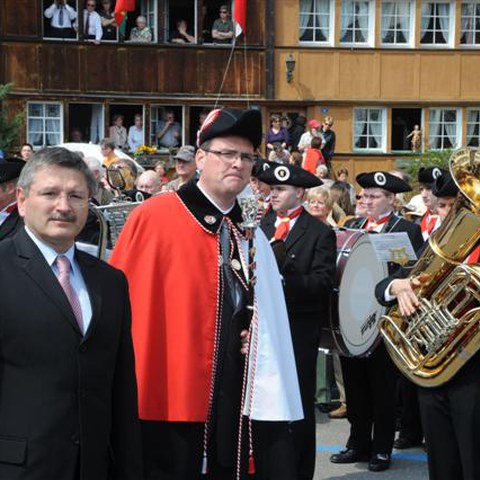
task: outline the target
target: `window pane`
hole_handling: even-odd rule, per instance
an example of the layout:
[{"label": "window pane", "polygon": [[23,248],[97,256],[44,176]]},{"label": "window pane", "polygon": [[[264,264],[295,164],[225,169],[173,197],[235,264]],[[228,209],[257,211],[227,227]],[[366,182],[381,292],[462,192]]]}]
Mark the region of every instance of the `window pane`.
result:
[{"label": "window pane", "polygon": [[441,2],[424,2],[422,4],[421,33],[420,44],[430,44],[434,45],[439,44],[447,44],[450,40],[450,33],[451,27],[450,23],[451,19],[450,11],[451,7],[451,3]]},{"label": "window pane", "polygon": [[330,24],[332,9],[331,4],[333,0],[310,0],[304,1],[300,0],[299,34],[300,41],[323,42],[327,42],[330,37]]},{"label": "window pane", "polygon": [[28,116],[31,117],[42,117],[43,115],[43,105],[41,104],[29,104],[28,109]]}]

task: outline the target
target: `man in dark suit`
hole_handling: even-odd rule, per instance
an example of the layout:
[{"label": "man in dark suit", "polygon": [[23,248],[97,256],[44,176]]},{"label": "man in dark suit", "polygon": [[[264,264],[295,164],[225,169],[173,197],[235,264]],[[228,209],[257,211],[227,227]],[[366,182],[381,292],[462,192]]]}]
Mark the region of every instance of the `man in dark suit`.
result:
[{"label": "man in dark suit", "polygon": [[[480,447],[480,405],[478,401],[480,393],[480,355],[478,351],[448,382],[436,387],[418,387],[418,395],[428,454],[429,479],[434,480],[448,480],[452,479],[465,480],[480,478],[480,465],[477,458]],[[418,276],[412,277],[408,269],[402,268],[379,283],[376,288],[376,296],[380,304],[391,307],[397,302],[400,315],[407,317],[415,313],[420,304],[417,293],[421,283]],[[442,223],[457,201],[458,189],[449,172],[445,172],[435,180],[432,191],[437,198],[437,212]],[[478,255],[474,252],[466,259],[466,263],[478,265]],[[429,246],[426,242],[418,256]]]},{"label": "man in dark suit", "polygon": [[[330,460],[334,463],[353,463],[361,461],[368,461],[370,471],[381,471],[389,468],[395,432],[396,400],[396,370],[383,344],[382,342],[368,357],[356,358],[341,358],[348,404],[347,416],[351,425],[350,434],[345,450],[331,456]],[[395,194],[411,190],[408,184],[399,178],[386,172],[371,172],[358,175],[356,179],[360,186],[364,188],[364,195],[368,216],[351,220],[346,226],[371,232],[381,233],[406,232],[409,237],[415,251],[422,245],[423,240],[419,226],[405,220],[394,214]],[[396,264],[389,264],[389,270],[396,268]]]},{"label": "man in dark suit", "polygon": [[17,193],[19,212],[26,224],[15,236],[0,243],[0,338],[0,479],[5,480],[41,480],[50,479],[73,480],[142,479],[142,474],[133,351],[130,332],[130,309],[127,284],[123,274],[95,258],[75,249],[74,239],[85,223],[89,198],[94,194],[95,181],[80,156],[62,148],[51,148],[39,151],[24,168],[18,182]]},{"label": "man in dark suit", "polygon": [[[260,181],[271,185],[271,211],[263,218],[261,226],[268,239],[284,243],[284,255],[277,255],[280,272],[283,276],[285,293],[305,419],[292,424],[297,457],[297,475],[299,480],[311,480],[314,474],[315,460],[315,413],[314,404],[316,377],[316,365],[322,322],[327,322],[329,307],[329,297],[332,291],[335,277],[336,251],[336,238],[332,229],[314,218],[303,208],[305,189],[323,184],[318,178],[298,166],[290,165],[277,165],[262,172],[258,177]],[[279,248],[278,242],[274,249]]]},{"label": "man in dark suit", "polygon": [[0,241],[12,236],[23,226],[23,222],[18,213],[15,190],[18,178],[25,162],[14,158],[0,159]]}]

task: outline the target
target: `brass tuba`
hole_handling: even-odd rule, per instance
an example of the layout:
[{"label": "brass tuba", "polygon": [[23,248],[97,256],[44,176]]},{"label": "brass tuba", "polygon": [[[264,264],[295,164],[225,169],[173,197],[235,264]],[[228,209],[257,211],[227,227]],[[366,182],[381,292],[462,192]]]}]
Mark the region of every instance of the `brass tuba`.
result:
[{"label": "brass tuba", "polygon": [[480,240],[480,151],[462,147],[451,155],[449,165],[452,176],[462,194],[438,230],[429,240],[429,244],[411,271],[410,276],[422,275],[425,280],[416,292],[421,305],[413,316],[401,317],[397,305],[379,320],[379,329],[391,358],[404,375],[419,386],[432,388],[448,382],[464,364],[480,349],[480,267],[463,264]]}]

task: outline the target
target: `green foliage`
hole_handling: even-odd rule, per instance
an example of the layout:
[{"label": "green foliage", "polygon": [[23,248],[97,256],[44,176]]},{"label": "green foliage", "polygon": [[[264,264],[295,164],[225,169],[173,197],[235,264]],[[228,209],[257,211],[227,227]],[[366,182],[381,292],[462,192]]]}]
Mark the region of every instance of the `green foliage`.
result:
[{"label": "green foliage", "polygon": [[0,84],[0,150],[8,152],[17,144],[21,128],[23,127],[24,119],[24,112],[18,112],[13,118],[9,118],[8,113],[4,107],[4,102],[8,94],[12,88],[11,82],[6,84]]},{"label": "green foliage", "polygon": [[404,170],[410,175],[412,182],[416,182],[419,169],[423,167],[437,166],[448,170],[449,159],[453,151],[454,150],[449,149],[443,150],[431,150],[417,156],[417,155],[410,157],[404,164]]}]

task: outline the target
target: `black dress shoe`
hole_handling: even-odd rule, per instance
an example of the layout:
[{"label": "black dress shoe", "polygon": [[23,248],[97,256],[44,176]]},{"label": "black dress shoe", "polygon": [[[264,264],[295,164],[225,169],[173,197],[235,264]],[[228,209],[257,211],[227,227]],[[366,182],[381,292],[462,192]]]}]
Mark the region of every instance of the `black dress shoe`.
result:
[{"label": "black dress shoe", "polygon": [[386,470],[390,467],[391,455],[389,454],[374,454],[371,458],[369,462],[368,469],[373,472],[378,472]]},{"label": "black dress shoe", "polygon": [[401,449],[399,450],[413,448],[422,446],[422,441],[413,441],[408,438],[404,437],[399,437],[394,441],[393,446],[396,449]]},{"label": "black dress shoe", "polygon": [[346,448],[348,449],[343,450],[338,453],[331,455],[330,462],[335,463],[344,464],[360,462],[365,462],[369,461],[369,455],[365,453],[359,452],[358,450],[352,449]]}]

